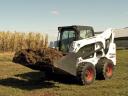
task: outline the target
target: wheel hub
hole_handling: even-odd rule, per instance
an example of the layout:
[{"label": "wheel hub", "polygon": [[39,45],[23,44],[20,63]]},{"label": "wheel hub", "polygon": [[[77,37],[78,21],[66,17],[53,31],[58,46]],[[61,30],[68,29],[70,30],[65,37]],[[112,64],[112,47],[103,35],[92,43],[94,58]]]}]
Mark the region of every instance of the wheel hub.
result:
[{"label": "wheel hub", "polygon": [[106,70],[106,75],[109,77],[111,77],[113,73],[113,68],[111,64],[108,64]]},{"label": "wheel hub", "polygon": [[87,81],[92,81],[94,76],[94,72],[92,68],[88,68],[86,71],[86,75],[85,73],[86,76],[85,77]]}]

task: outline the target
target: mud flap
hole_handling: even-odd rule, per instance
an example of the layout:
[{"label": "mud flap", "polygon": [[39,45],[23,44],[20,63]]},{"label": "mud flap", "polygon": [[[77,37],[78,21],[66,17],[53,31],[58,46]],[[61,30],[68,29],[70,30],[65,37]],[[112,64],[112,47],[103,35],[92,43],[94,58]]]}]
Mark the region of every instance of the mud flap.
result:
[{"label": "mud flap", "polygon": [[76,68],[77,58],[77,54],[75,53],[70,53],[68,54],[60,59],[61,60],[56,61],[54,65],[56,65],[54,66],[72,75],[76,76]]}]

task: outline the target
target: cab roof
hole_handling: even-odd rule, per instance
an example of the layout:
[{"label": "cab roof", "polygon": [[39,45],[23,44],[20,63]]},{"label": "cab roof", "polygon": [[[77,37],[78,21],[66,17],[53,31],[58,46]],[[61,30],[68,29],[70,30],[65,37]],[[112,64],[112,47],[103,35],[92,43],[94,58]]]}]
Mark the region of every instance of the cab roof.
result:
[{"label": "cab roof", "polygon": [[79,31],[79,30],[83,30],[92,29],[92,30],[94,29],[90,26],[86,26],[78,25],[73,25],[71,26],[66,26],[58,27],[58,29],[61,33],[61,30],[66,29],[75,29]]}]

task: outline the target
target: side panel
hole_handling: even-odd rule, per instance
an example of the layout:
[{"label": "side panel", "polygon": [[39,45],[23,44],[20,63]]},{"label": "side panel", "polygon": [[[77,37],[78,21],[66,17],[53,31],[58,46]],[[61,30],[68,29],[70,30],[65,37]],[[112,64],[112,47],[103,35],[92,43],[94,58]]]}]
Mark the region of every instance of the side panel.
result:
[{"label": "side panel", "polygon": [[107,58],[113,61],[114,65],[116,65],[116,47],[115,43],[110,43],[109,49],[107,54],[106,55]]}]

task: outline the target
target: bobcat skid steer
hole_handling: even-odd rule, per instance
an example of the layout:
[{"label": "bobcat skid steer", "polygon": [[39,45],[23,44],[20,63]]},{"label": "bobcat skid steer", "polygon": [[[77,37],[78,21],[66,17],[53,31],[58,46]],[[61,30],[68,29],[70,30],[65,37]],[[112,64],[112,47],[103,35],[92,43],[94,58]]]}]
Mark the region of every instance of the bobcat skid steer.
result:
[{"label": "bobcat skid steer", "polygon": [[114,65],[116,65],[116,46],[114,42],[114,36],[113,31],[112,29],[108,29],[102,33],[96,36],[94,36],[94,32],[92,27],[88,26],[69,26],[65,27],[59,27],[58,29],[59,31],[58,46],[57,46],[55,41],[53,46],[64,53],[64,55],[61,59],[56,61],[54,65],[56,65],[53,67],[61,69],[70,74],[77,77],[82,85],[92,84],[91,83],[96,79],[94,78],[101,79],[109,79],[112,77],[114,68]]},{"label": "bobcat skid steer", "polygon": [[[37,50],[33,50],[35,51],[29,49],[23,50],[16,54],[14,58],[13,57],[13,62],[18,63],[35,70],[40,70],[45,72],[46,73],[50,72],[54,73],[63,74],[67,73],[76,77],[82,85],[92,84],[91,83],[96,79],[94,78],[101,79],[109,79],[112,77],[113,73],[114,67],[116,64],[116,47],[114,42],[114,38],[113,29],[109,29],[100,34],[96,36],[95,35],[92,27],[90,26],[82,26],[72,25],[74,26],[70,26],[58,27],[59,32],[58,36],[57,41],[51,42],[50,45],[51,47],[47,49]],[[54,60],[54,56],[58,56],[61,58]],[[63,55],[58,55],[59,51]],[[53,56],[56,52],[57,54]]]}]

